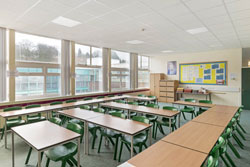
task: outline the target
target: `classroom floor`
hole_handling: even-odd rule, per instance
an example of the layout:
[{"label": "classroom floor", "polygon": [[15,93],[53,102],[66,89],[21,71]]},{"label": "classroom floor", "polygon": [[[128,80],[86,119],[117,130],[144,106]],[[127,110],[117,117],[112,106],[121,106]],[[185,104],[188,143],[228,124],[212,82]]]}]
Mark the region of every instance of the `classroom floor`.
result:
[{"label": "classroom floor", "polygon": [[[110,143],[108,148],[108,146],[104,146],[104,141],[102,146],[101,153],[97,154],[97,149],[99,142],[100,137],[97,138],[95,145],[95,149],[90,149],[90,155],[86,156],[83,152],[84,148],[84,144],[81,145],[81,165],[84,167],[115,167],[120,164],[116,161],[113,160],[113,148]],[[242,157],[241,159],[237,159],[229,148],[228,151],[237,166],[238,167],[245,167],[250,166],[250,118],[250,111],[244,111],[241,116],[241,123],[248,133],[245,136],[247,140],[245,141],[242,140],[245,145],[245,149],[243,150],[238,147],[234,142],[234,144],[237,150],[238,150]],[[15,159],[16,167],[31,167],[36,166],[37,160],[37,152],[33,151],[28,166],[24,165],[25,160],[28,152],[29,147],[23,140],[16,136],[15,137]],[[11,167],[12,163],[11,158],[11,136],[9,133],[8,138],[8,145],[9,149],[4,149],[4,140],[0,140],[0,167]],[[130,158],[130,154],[126,148],[123,149],[121,164],[126,161]],[[154,143],[161,139],[163,136],[158,130],[157,140],[153,140]],[[51,160],[50,167],[57,167],[61,166],[60,162],[54,164]],[[45,166],[46,161],[46,157],[44,157],[42,162],[42,166]],[[187,122],[181,116],[181,125]],[[220,166],[225,166],[220,160]],[[165,132],[169,133],[168,129],[165,129]],[[190,116],[187,115],[187,119],[190,119]],[[90,142],[92,142],[92,138],[90,138]],[[161,106],[166,104],[160,104]],[[119,148],[118,151],[119,153]]]}]

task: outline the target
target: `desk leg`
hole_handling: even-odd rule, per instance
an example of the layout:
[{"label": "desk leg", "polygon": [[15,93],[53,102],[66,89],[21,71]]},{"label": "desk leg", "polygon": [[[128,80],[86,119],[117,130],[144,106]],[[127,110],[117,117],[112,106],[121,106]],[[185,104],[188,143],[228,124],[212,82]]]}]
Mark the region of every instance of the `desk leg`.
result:
[{"label": "desk leg", "polygon": [[80,167],[80,138],[77,139],[78,145],[78,149],[77,162],[78,160],[77,166]]},{"label": "desk leg", "polygon": [[131,136],[131,159],[133,156],[133,136]]},{"label": "desk leg", "polygon": [[5,117],[5,129],[4,133],[5,143],[5,149],[7,149],[7,119]]},{"label": "desk leg", "polygon": [[171,121],[172,121],[170,116],[169,121],[169,122],[170,134],[172,132]]},{"label": "desk leg", "polygon": [[178,115],[178,126],[180,129],[180,124],[181,114],[180,112]]},{"label": "desk leg", "polygon": [[151,146],[152,144],[152,128],[150,126],[149,131],[149,136],[150,142],[149,140]]},{"label": "desk leg", "polygon": [[45,113],[47,114],[47,120],[49,120],[49,112]]},{"label": "desk leg", "polygon": [[130,119],[130,110],[128,110],[128,119]]},{"label": "desk leg", "polygon": [[41,151],[38,151],[38,167],[41,167]]},{"label": "desk leg", "polygon": [[15,165],[15,161],[14,158],[15,160],[14,153],[15,155],[14,150],[14,132],[12,130],[12,167],[16,166]]},{"label": "desk leg", "polygon": [[84,124],[84,134],[85,132],[84,139],[84,144],[85,148],[84,146],[85,150],[85,154],[88,155],[88,150],[89,152],[88,145],[89,147],[88,140],[89,140],[88,133],[88,122],[85,121]]}]

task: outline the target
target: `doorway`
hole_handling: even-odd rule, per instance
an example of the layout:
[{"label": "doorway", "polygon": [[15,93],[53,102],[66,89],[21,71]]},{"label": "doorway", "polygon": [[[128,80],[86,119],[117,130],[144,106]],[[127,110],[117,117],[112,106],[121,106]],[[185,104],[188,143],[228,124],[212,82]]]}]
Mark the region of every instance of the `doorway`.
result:
[{"label": "doorway", "polygon": [[250,110],[250,68],[242,68],[242,105],[244,105],[244,109],[249,110]]}]

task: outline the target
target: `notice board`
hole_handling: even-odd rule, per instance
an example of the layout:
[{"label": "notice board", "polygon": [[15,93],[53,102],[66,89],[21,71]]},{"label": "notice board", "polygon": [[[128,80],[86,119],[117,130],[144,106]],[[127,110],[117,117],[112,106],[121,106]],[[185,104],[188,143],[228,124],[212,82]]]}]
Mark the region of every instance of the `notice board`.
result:
[{"label": "notice board", "polygon": [[223,62],[210,62],[198,63],[184,64],[180,64],[179,67],[180,74],[179,77],[179,82],[182,84],[190,84],[209,85],[226,85],[227,83],[227,62],[225,61]]}]

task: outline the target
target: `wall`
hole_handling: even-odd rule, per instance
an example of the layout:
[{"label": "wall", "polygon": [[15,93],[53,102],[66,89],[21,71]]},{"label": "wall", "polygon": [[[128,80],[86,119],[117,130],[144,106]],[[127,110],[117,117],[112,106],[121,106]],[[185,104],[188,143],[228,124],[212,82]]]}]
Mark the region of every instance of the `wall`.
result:
[{"label": "wall", "polygon": [[[227,76],[228,84],[227,86],[193,85],[179,85],[182,87],[188,87],[196,89],[203,87],[212,90],[212,100],[214,104],[219,104],[234,105],[238,106],[241,105],[241,78],[242,56],[242,49],[241,48],[237,49],[233,49],[213,51],[196,53],[178,54],[174,54],[163,56],[151,56],[151,65],[150,67],[151,73],[165,73],[166,75],[167,69],[167,61],[177,61],[177,75],[171,76],[167,76],[167,79],[179,80],[179,64],[183,63],[208,62],[223,61],[227,61],[228,68],[227,71],[228,71]],[[201,96],[196,96],[192,95],[191,97],[198,99],[205,98]],[[232,73],[236,75],[236,79],[234,81],[230,76]]]}]

